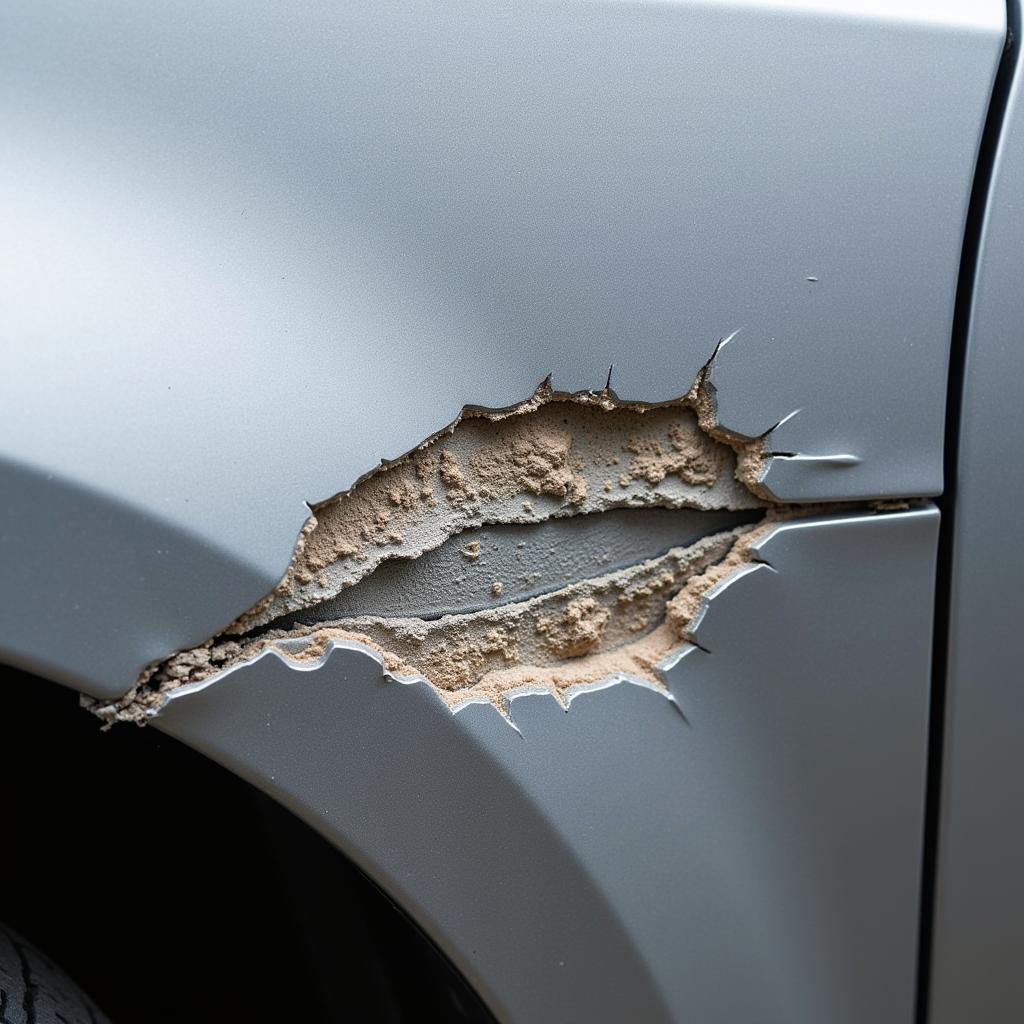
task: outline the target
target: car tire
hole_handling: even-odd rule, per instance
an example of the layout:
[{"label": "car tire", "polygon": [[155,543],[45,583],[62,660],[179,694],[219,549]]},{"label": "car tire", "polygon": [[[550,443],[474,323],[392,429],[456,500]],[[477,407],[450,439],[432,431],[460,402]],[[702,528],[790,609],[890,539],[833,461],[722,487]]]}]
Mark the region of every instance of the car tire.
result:
[{"label": "car tire", "polygon": [[109,1024],[108,1020],[70,978],[42,953],[6,926],[0,925],[0,1024]]}]

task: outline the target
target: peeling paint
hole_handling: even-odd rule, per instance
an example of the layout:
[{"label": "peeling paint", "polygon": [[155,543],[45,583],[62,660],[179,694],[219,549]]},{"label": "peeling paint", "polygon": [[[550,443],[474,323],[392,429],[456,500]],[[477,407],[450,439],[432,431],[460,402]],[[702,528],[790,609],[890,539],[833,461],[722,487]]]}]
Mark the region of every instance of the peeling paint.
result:
[{"label": "peeling paint", "polygon": [[[658,665],[693,638],[690,629],[707,594],[751,559],[751,545],[779,520],[822,510],[772,504],[760,486],[765,457],[764,439],[733,436],[716,422],[714,390],[708,378],[713,356],[683,397],[659,405],[620,401],[612,392],[554,393],[546,380],[529,400],[506,410],[466,409],[458,420],[402,458],[381,465],[347,491],[311,509],[288,571],[278,587],[209,642],[150,667],[122,700],[88,704],[102,719],[143,721],[159,711],[170,691],[207,680],[272,648],[296,663],[320,658],[332,642],[359,643],[378,653],[391,676],[426,679],[454,711],[472,702],[489,701],[505,713],[510,694],[547,691],[565,704],[571,690],[625,677],[664,689]],[[468,531],[490,524],[533,524],[625,508],[763,510],[760,521],[722,530],[616,571],[572,581],[541,594],[474,611],[429,618],[358,614],[326,621],[298,621],[301,612],[324,608],[387,561],[416,559]],[[463,561],[481,566],[481,543],[474,539],[460,546]],[[504,587],[495,581],[489,592],[498,599]]]},{"label": "peeling paint", "polygon": [[378,468],[346,492],[314,507],[288,572],[274,592],[228,627],[227,633],[244,634],[285,614],[325,601],[357,583],[386,560],[416,558],[469,528],[496,523],[530,523],[627,507],[750,509],[766,504],[757,490],[761,441],[716,439],[712,400],[703,370],[694,387],[677,401],[652,405],[621,402],[610,392],[567,394],[552,391],[545,381],[528,401],[505,411],[467,409],[457,421],[406,456]]},{"label": "peeling paint", "polygon": [[158,683],[193,684],[233,664],[251,660],[270,645],[295,661],[318,660],[331,642],[346,641],[367,645],[381,656],[388,671],[397,677],[425,677],[453,707],[484,698],[503,706],[508,693],[526,687],[542,687],[559,696],[566,688],[615,675],[636,675],[660,688],[655,664],[684,638],[684,630],[670,631],[663,627],[668,602],[686,583],[727,558],[741,529],[725,531],[625,570],[585,580],[535,598],[479,612],[436,619],[365,617],[324,623],[313,629],[274,630],[246,642],[229,638],[166,666]]}]

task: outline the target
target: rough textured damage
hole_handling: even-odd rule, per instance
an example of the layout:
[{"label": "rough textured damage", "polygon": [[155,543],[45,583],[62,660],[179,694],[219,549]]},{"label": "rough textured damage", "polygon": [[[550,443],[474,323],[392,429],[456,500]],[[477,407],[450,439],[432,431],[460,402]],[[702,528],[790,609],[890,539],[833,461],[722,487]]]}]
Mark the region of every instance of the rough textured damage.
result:
[{"label": "rough textured damage", "polygon": [[[298,661],[319,658],[332,639],[361,643],[380,653],[391,675],[424,677],[455,708],[470,701],[489,700],[502,707],[511,692],[540,688],[562,699],[571,687],[625,675],[662,688],[657,665],[690,637],[689,626],[705,593],[750,558],[750,546],[782,513],[771,507],[757,484],[763,461],[762,441],[729,437],[716,427],[706,366],[689,392],[676,401],[654,405],[620,402],[610,390],[570,395],[553,392],[545,382],[528,402],[504,411],[466,410],[457,422],[403,458],[383,465],[349,490],[313,508],[286,576],[274,591],[209,642],[149,668],[122,701],[92,707],[102,718],[140,721],[158,711],[170,690],[207,679],[272,647]],[[489,524],[535,524],[551,519],[646,507],[709,510],[767,509],[761,523],[724,530],[619,571],[570,582],[545,594],[473,612],[430,619],[362,615],[330,621],[301,621],[390,559],[413,559],[474,528]],[[472,540],[460,548],[469,564],[480,559],[480,544]]]},{"label": "rough textured damage", "polygon": [[761,444],[736,444],[741,455],[706,432],[713,413],[704,388],[696,387],[679,401],[655,406],[620,403],[608,393],[556,394],[544,383],[529,402],[500,413],[469,409],[457,423],[407,456],[382,467],[348,491],[314,508],[291,566],[277,590],[226,629],[230,633],[242,634],[291,612],[322,602],[357,583],[386,559],[414,558],[469,528],[496,523],[529,523],[626,507],[749,509],[765,503],[755,492],[758,459],[747,454]]}]

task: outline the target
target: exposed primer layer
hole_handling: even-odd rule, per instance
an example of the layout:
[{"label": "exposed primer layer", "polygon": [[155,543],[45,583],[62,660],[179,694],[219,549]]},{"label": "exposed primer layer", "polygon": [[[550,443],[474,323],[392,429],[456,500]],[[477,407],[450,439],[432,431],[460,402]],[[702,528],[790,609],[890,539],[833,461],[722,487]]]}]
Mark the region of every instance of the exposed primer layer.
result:
[{"label": "exposed primer layer", "polygon": [[292,612],[321,603],[357,583],[385,560],[415,558],[469,528],[498,523],[531,523],[625,507],[650,507],[742,510],[766,504],[758,489],[762,443],[758,440],[717,439],[712,400],[703,370],[692,390],[674,402],[651,405],[620,402],[611,392],[568,394],[553,392],[545,382],[526,403],[502,412],[468,409],[457,422],[406,456],[380,467],[349,490],[313,508],[288,572],[276,590],[225,630],[241,635]]},{"label": "exposed primer layer", "polygon": [[582,581],[532,599],[474,613],[435,619],[359,617],[324,624],[269,631],[248,639],[224,637],[168,660],[147,680],[119,701],[91,707],[104,720],[142,721],[159,711],[170,691],[203,680],[251,660],[270,647],[298,663],[321,658],[331,641],[345,641],[365,646],[379,654],[388,673],[398,679],[425,678],[454,709],[473,701],[489,701],[504,711],[509,697],[524,690],[545,691],[564,702],[572,688],[616,677],[628,677],[664,689],[657,665],[692,638],[690,627],[707,593],[752,559],[752,545],[779,521],[801,514],[801,509],[770,510],[761,522],[720,532],[624,570]]},{"label": "exposed primer layer", "polygon": [[[622,402],[611,391],[558,394],[545,381],[530,400],[504,411],[466,409],[457,421],[404,457],[381,466],[349,490],[315,507],[301,534],[288,572],[275,590],[209,642],[149,667],[122,700],[107,704],[87,702],[103,719],[142,721],[159,710],[171,690],[207,679],[274,646],[296,661],[319,657],[332,639],[361,643],[380,653],[390,674],[426,678],[454,708],[474,700],[490,700],[502,708],[509,694],[524,688],[545,689],[563,700],[569,688],[626,675],[661,688],[657,664],[688,638],[688,624],[703,595],[747,558],[751,541],[778,516],[760,487],[764,456],[764,440],[732,437],[715,423],[714,395],[708,379],[710,360],[688,392],[678,400],[654,405]],[[414,559],[474,526],[530,523],[632,507],[741,511],[770,506],[761,527],[739,526],[614,573],[579,581],[534,598],[435,620],[362,616],[317,624],[274,627],[288,616],[323,605],[389,559]],[[462,557],[475,562],[481,551],[468,542]]]},{"label": "exposed primer layer", "polygon": [[505,711],[509,697],[524,690],[549,692],[565,704],[571,689],[615,677],[628,677],[664,690],[658,665],[692,638],[689,627],[707,593],[751,558],[751,546],[775,521],[724,531],[622,571],[580,582],[541,597],[470,615],[426,620],[353,619],[324,626],[298,643],[285,641],[279,648],[296,661],[320,659],[331,640],[365,643],[383,656],[387,671],[400,678],[423,677],[433,684],[453,709],[475,701],[489,701]]},{"label": "exposed primer layer", "polygon": [[588,577],[610,573],[666,553],[670,548],[687,546],[703,536],[758,521],[764,510],[738,511],[646,508],[642,509],[616,509],[594,515],[554,519],[538,524],[500,524],[471,529],[413,560],[390,560],[335,598],[274,621],[269,628],[289,627],[299,622],[310,624],[362,616],[437,618],[444,614],[458,615],[536,597]]}]

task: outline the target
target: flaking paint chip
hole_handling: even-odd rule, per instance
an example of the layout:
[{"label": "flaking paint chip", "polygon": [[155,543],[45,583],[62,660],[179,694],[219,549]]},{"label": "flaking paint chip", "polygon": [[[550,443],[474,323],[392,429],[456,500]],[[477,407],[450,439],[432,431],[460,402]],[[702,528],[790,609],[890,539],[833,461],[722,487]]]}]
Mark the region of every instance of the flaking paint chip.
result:
[{"label": "flaking paint chip", "polygon": [[[303,661],[319,657],[333,639],[361,644],[379,653],[389,674],[425,678],[454,709],[471,700],[487,699],[502,708],[510,693],[525,686],[544,688],[563,701],[569,688],[624,675],[664,688],[656,666],[689,638],[689,625],[708,591],[751,558],[751,544],[779,519],[801,514],[801,509],[775,507],[758,485],[764,457],[764,440],[737,438],[718,430],[707,376],[710,362],[680,400],[656,404],[620,401],[612,392],[555,393],[546,381],[528,401],[507,410],[466,409],[458,420],[401,458],[383,463],[349,490],[315,506],[300,535],[290,567],[279,585],[219,636],[149,667],[122,700],[92,707],[103,718],[141,721],[159,710],[171,689],[206,679],[275,647],[285,658]],[[411,559],[436,549],[468,529],[497,524],[533,525],[551,519],[598,514],[616,508],[763,510],[761,523],[721,531],[619,571],[572,581],[549,592],[472,612],[429,619],[363,616],[317,621],[316,610],[390,558]],[[462,557],[474,563],[481,557],[479,540],[461,546]],[[609,485],[608,466],[619,466],[618,488]],[[491,582],[491,595],[502,596],[502,582]]]}]

